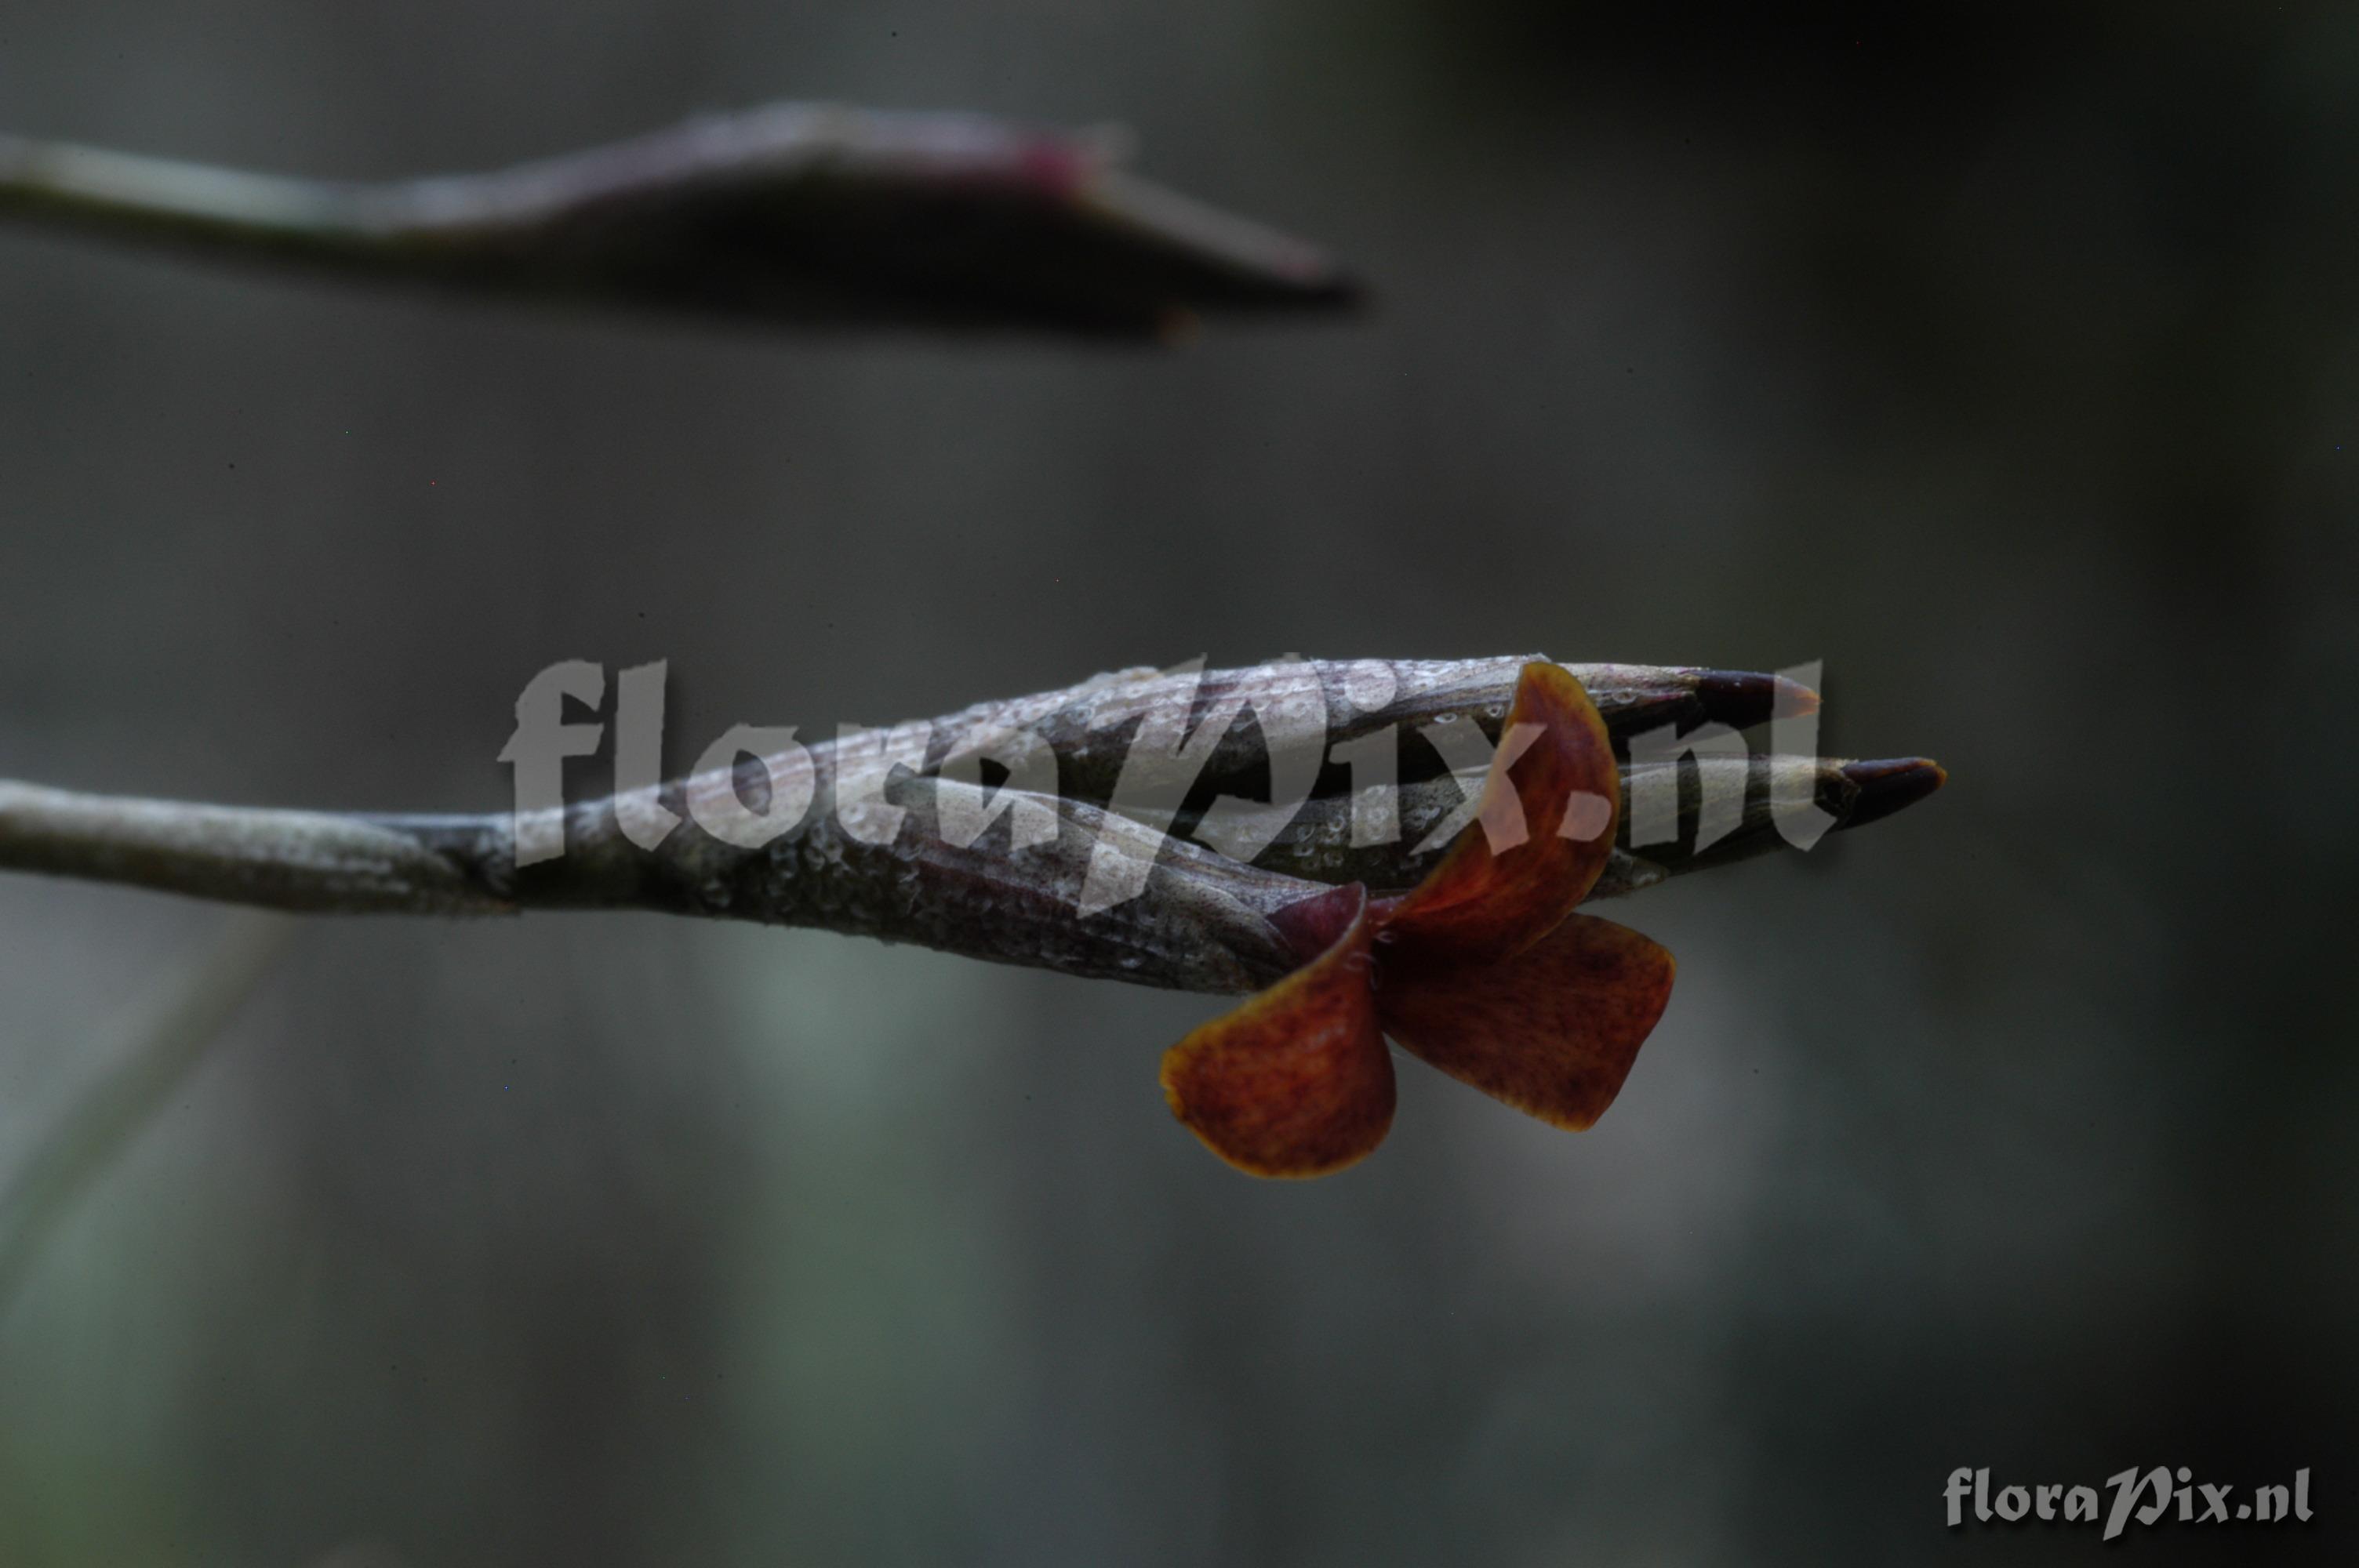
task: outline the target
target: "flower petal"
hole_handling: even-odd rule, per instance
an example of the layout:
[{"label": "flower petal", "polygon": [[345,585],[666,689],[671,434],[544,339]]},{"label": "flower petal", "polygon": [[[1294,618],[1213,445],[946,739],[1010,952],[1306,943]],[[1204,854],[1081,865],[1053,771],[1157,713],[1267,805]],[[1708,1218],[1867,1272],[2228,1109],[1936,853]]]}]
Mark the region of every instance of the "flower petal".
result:
[{"label": "flower petal", "polygon": [[1354,904],[1340,935],[1317,957],[1224,1015],[1197,1029],[1166,1053],[1160,1076],[1174,1114],[1222,1158],[1254,1175],[1313,1177],[1350,1165],[1375,1149],[1389,1129],[1396,1102],[1392,1062],[1376,1021],[1365,892],[1355,886],[1343,891]]},{"label": "flower petal", "polygon": [[[1514,704],[1503,726],[1501,748],[1484,785],[1478,816],[1426,880],[1406,895],[1378,904],[1376,914],[1386,969],[1445,968],[1466,962],[1487,963],[1527,948],[1558,927],[1588,892],[1612,854],[1620,808],[1619,775],[1606,728],[1580,682],[1559,665],[1536,662],[1523,666]],[[1518,725],[1538,727],[1522,752],[1516,752]]]},{"label": "flower petal", "polygon": [[1420,970],[1414,979],[1397,980],[1388,973],[1378,998],[1383,1025],[1405,1048],[1437,1068],[1543,1120],[1575,1131],[1589,1127],[1612,1103],[1669,1000],[1676,966],[1670,952],[1637,932],[1602,919],[1576,914],[1525,952],[1489,963]]}]

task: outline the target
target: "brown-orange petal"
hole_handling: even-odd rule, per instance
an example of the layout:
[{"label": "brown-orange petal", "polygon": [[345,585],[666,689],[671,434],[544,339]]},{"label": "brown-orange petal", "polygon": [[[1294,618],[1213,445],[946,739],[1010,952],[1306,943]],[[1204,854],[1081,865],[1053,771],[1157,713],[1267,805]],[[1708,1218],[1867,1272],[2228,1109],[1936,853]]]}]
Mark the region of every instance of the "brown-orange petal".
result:
[{"label": "brown-orange petal", "polygon": [[1388,969],[1377,996],[1383,1027],[1408,1050],[1444,1072],[1550,1124],[1575,1130],[1587,1128],[1612,1104],[1669,999],[1676,966],[1670,952],[1637,932],[1604,920],[1575,914],[1533,947],[1494,962],[1419,971],[1415,977],[1397,979]]},{"label": "brown-orange petal", "polygon": [[[1537,662],[1525,665],[1502,730],[1502,746],[1484,785],[1479,812],[1436,869],[1414,890],[1376,906],[1381,955],[1388,971],[1490,962],[1523,950],[1556,929],[1587,893],[1612,853],[1621,808],[1615,758],[1604,724],[1578,679],[1558,665]],[[1511,752],[1518,726],[1538,725],[1538,732],[1518,755]]]},{"label": "brown-orange petal", "polygon": [[1364,890],[1343,890],[1357,904],[1339,936],[1318,957],[1223,1016],[1195,1030],[1166,1053],[1160,1076],[1174,1114],[1222,1158],[1252,1174],[1278,1177],[1310,1177],[1343,1169],[1373,1151],[1389,1130],[1395,1108],[1394,1067],[1376,1019],[1370,951],[1371,929]]}]

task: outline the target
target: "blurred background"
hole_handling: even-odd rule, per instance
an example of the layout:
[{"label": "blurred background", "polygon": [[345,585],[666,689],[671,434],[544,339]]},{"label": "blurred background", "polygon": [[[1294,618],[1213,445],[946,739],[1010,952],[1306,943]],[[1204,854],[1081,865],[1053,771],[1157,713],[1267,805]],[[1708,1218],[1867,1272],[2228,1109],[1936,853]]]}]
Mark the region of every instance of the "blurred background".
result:
[{"label": "blurred background", "polygon": [[[331,177],[484,168],[780,96],[1133,126],[1148,176],[1332,245],[1377,287],[1364,319],[1220,328],[1177,353],[1011,341],[824,342],[379,294],[0,230],[0,776],[185,798],[397,809],[498,808],[516,695],[554,660],[669,661],[676,761],[735,723],[889,722],[1140,663],[1516,653],[1772,668],[1823,658],[1831,752],[1939,756],[1953,781],[1932,803],[1817,851],[1659,888],[1615,911],[1680,954],[1681,989],[1611,1116],[1568,1138],[1412,1065],[1381,1154],[1333,1181],[1256,1184],[1212,1160],[1165,1110],[1156,1058],[1209,1004],[832,936],[625,916],[313,923],[168,1108],[71,1213],[0,1315],[0,1563],[13,1564],[1730,1563],[2085,1558],[2089,1528],[1941,1526],[1948,1472],[2066,1484],[2162,1464],[2244,1487],[2313,1468],[2311,1526],[2133,1530],[2141,1560],[2345,1559],[2359,1521],[2351,896],[2359,438],[2359,20],[2345,6],[1858,6],[1777,21],[1734,5],[1663,16],[1520,0],[516,1],[124,3],[0,8],[0,128]],[[226,912],[151,894],[0,878],[0,1174],[95,1080],[135,1000],[213,946]]]}]

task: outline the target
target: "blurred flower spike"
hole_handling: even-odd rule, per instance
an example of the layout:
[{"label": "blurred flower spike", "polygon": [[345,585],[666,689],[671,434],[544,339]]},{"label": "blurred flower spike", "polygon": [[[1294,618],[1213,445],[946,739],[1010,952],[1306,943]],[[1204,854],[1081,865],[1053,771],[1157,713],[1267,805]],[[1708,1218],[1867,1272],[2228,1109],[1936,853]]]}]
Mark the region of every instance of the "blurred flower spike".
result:
[{"label": "blurred flower spike", "polygon": [[[574,805],[561,798],[561,762],[596,750],[606,726],[564,722],[560,698],[597,702],[605,682],[597,666],[555,666],[519,700],[517,810],[473,816],[326,813],[105,797],[0,781],[0,865],[305,912],[495,914],[604,908],[811,926],[1091,978],[1248,999],[1168,1052],[1161,1080],[1177,1116],[1232,1164],[1265,1176],[1321,1175],[1364,1157],[1390,1127],[1396,1090],[1386,1036],[1433,1066],[1555,1126],[1585,1129],[1612,1103],[1669,1000],[1674,964],[1658,945],[1575,907],[1882,819],[1941,788],[1944,771],[1924,757],[1848,762],[1814,753],[1815,692],[1782,675],[1506,657],[1453,661],[1277,662],[1175,678],[1143,667],[882,732],[853,727],[804,747],[790,730],[733,729],[690,775],[658,784],[660,665],[625,672],[617,686],[617,793]],[[1141,752],[1186,779],[1137,798],[1132,765]],[[1284,752],[1309,731],[1331,767],[1289,764]],[[1772,752],[1750,754],[1737,732],[1767,722]],[[1431,754],[1405,760],[1396,746],[1413,731]],[[767,795],[748,800],[740,773],[766,777]],[[1006,776],[986,785],[978,759],[999,759]]]},{"label": "blurred flower spike", "polygon": [[1332,888],[1280,911],[1273,923],[1304,960],[1300,968],[1169,1048],[1161,1078],[1174,1113],[1223,1160],[1258,1176],[1311,1177],[1344,1168],[1373,1152],[1391,1126],[1397,1092],[1386,1035],[1431,1065],[1555,1126],[1584,1130],[1612,1103],[1669,1000],[1676,965],[1667,949],[1621,925],[1572,913],[1596,881],[1613,849],[1622,801],[1615,758],[1604,724],[1580,681],[1560,665],[1534,662],[1521,669],[1504,744],[1484,783],[1479,815],[1422,882],[1398,897],[1376,898],[1360,882]]}]

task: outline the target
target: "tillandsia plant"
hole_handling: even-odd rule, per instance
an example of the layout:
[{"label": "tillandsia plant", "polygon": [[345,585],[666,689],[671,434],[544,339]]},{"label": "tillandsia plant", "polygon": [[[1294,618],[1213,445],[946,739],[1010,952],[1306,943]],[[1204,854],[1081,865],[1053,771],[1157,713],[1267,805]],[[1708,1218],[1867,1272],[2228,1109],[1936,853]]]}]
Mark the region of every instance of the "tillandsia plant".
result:
[{"label": "tillandsia plant", "polygon": [[526,691],[506,757],[517,767],[517,808],[477,816],[330,814],[122,800],[0,782],[0,865],[299,911],[488,914],[547,908],[628,908],[828,928],[1005,962],[1248,1000],[1168,1051],[1161,1079],[1177,1117],[1231,1163],[1262,1175],[1321,1175],[1366,1155],[1390,1127],[1396,1090],[1386,1035],[1442,1071],[1557,1126],[1586,1128],[1611,1104],[1669,999],[1674,965],[1652,940],[1575,906],[1885,816],[1940,787],[1942,770],[1922,758],[1859,763],[1700,743],[1813,716],[1816,694],[1777,676],[1515,658],[1455,661],[1282,661],[1233,671],[1126,671],[1062,690],[802,746],[787,731],[732,730],[686,778],[630,783],[660,745],[628,712],[653,666],[625,674],[616,702],[619,793],[594,802],[533,804],[600,730],[560,721],[564,697],[603,697],[603,671],[557,665]]},{"label": "tillandsia plant", "polygon": [[1124,168],[1128,138],[1117,130],[1064,134],[971,114],[890,113],[825,104],[777,103],[501,170],[376,183],[310,180],[0,135],[0,218],[147,244],[494,297],[648,309],[790,329],[998,329],[1113,338],[1174,338],[1205,314],[1326,310],[1353,303],[1359,287],[1316,248],[1151,183]]}]

